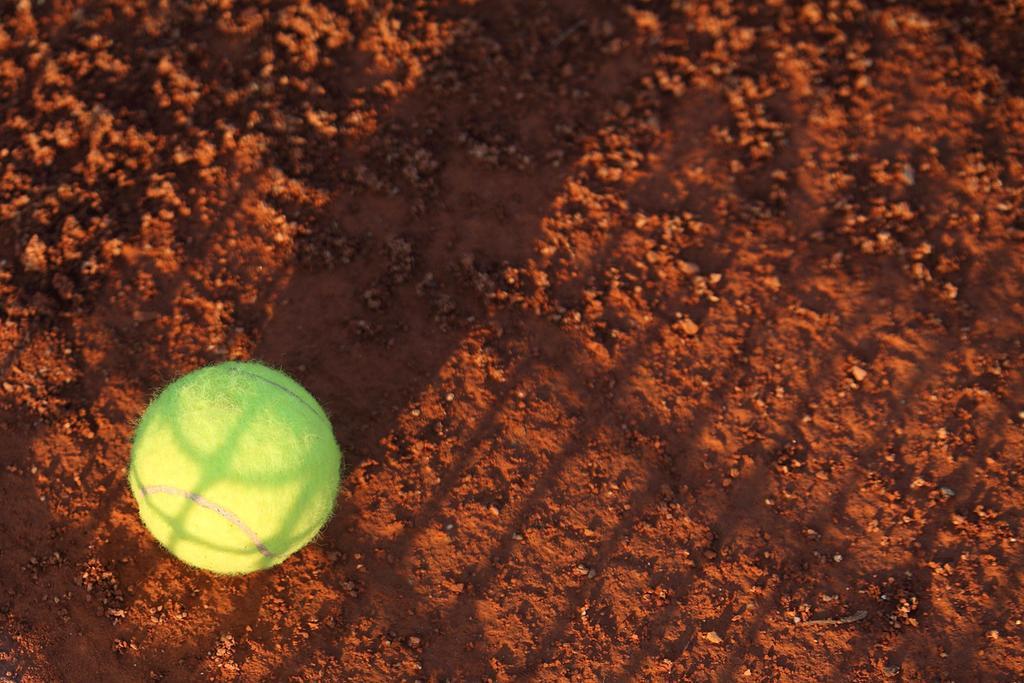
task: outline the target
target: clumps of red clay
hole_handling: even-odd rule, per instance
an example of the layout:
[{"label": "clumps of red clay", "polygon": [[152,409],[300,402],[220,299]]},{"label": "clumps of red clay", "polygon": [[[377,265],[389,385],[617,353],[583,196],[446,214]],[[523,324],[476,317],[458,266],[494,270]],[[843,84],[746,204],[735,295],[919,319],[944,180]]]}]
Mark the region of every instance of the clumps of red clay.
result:
[{"label": "clumps of red clay", "polygon": [[[1024,669],[1020,494],[1024,447],[1024,118],[1018,12],[1011,3],[895,2],[379,3],[17,0],[0,11],[0,680],[908,680],[1018,679]],[[297,376],[327,407],[348,460],[337,513],[318,541],[276,569],[242,578],[220,578],[187,568],[164,552],[140,524],[125,479],[133,424],[157,389],[187,370],[229,358],[260,358]]]}]

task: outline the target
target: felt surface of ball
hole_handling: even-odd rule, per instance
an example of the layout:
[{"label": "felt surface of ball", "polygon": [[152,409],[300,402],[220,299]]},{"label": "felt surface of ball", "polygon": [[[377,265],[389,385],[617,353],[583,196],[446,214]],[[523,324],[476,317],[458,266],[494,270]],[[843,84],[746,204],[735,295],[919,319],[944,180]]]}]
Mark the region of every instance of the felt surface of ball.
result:
[{"label": "felt surface of ball", "polygon": [[145,526],[172,554],[190,565],[221,574],[247,573],[276,565],[306,544],[320,531],[332,513],[339,484],[342,458],[326,413],[303,387],[283,373],[259,363],[231,361],[198,369],[176,380],[161,391],[144,412],[135,433],[129,469],[129,483]]}]

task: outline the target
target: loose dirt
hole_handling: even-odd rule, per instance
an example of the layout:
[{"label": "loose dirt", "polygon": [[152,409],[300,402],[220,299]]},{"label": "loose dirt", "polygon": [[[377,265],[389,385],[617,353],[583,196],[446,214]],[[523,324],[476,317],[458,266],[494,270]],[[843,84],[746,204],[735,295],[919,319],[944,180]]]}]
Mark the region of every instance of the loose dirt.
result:
[{"label": "loose dirt", "polygon": [[[166,680],[1019,680],[1024,674],[1021,474],[1024,463],[1024,18],[1019,2],[887,1],[399,3],[295,1],[10,0],[0,8],[0,681]],[[337,513],[316,542],[274,570],[240,578],[214,577],[176,562],[142,528],[125,477],[133,425],[155,391],[180,373],[228,358],[260,358],[298,377],[328,408],[347,460]]]}]

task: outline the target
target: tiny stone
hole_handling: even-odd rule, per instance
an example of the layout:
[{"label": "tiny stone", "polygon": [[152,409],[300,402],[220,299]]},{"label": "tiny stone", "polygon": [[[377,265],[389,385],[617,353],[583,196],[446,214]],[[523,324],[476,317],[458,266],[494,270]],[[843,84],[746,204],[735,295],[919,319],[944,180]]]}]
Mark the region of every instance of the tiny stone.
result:
[{"label": "tiny stone", "polygon": [[808,2],[802,7],[801,14],[801,18],[810,24],[815,25],[819,23],[822,19],[822,12],[818,5],[812,2]]},{"label": "tiny stone", "polygon": [[680,261],[680,268],[683,272],[685,274],[689,276],[695,276],[700,274],[701,270],[699,265],[695,263],[686,261]]},{"label": "tiny stone", "polygon": [[854,380],[859,383],[864,381],[868,375],[867,371],[860,367],[855,365],[850,368],[850,373]]},{"label": "tiny stone", "polygon": [[33,234],[23,251],[21,259],[22,264],[26,271],[33,272],[46,272],[48,265],[47,261],[46,244],[35,234]]}]

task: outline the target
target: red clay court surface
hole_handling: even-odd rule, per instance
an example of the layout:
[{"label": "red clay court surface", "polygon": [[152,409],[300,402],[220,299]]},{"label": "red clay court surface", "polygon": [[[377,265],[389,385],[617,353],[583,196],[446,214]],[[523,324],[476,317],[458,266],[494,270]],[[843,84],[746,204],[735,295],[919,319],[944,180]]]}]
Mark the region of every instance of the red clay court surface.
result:
[{"label": "red clay court surface", "polygon": [[[1022,472],[1024,459],[1024,9],[1019,2],[820,0],[816,2],[305,2],[8,0],[0,9],[0,681],[284,680],[1007,681],[1024,679]],[[155,391],[186,370],[230,358],[259,358],[294,375],[327,407],[347,461],[337,512],[316,542],[273,570],[234,579],[197,572],[167,555],[141,525],[125,477],[134,423]]]}]

